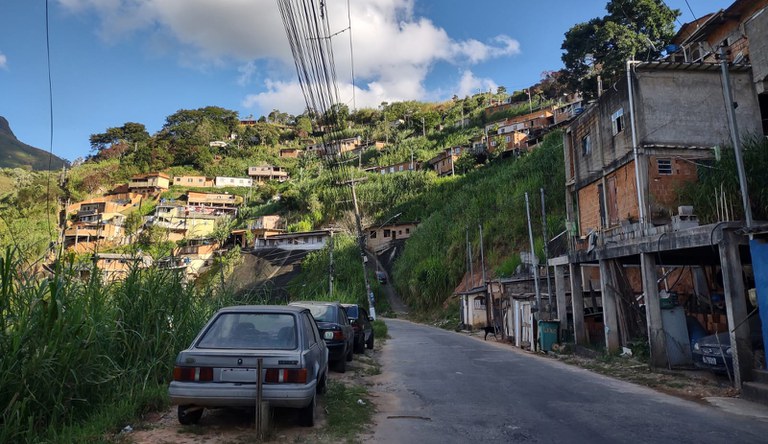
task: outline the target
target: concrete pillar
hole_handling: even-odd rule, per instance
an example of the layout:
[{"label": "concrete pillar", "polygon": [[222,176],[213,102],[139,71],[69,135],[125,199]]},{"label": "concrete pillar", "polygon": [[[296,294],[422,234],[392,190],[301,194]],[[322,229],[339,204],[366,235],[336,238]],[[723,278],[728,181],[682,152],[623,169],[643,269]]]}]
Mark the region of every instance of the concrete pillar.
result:
[{"label": "concrete pillar", "polygon": [[748,315],[742,266],[739,250],[738,238],[735,234],[728,232],[723,232],[723,239],[719,246],[719,250],[725,295],[726,308],[730,332],[730,341],[733,352],[734,384],[735,388],[741,388],[742,382],[750,380],[753,363],[753,356],[748,322],[744,322]]},{"label": "concrete pillar", "polygon": [[601,292],[605,335],[606,351],[609,353],[617,352],[620,346],[619,339],[617,307],[617,296],[615,292],[617,287],[611,267],[611,261],[607,260],[600,260],[599,264],[601,283]]},{"label": "concrete pillar", "polygon": [[565,283],[565,266],[557,265],[554,268],[554,272],[555,288],[557,308],[557,314],[559,321],[559,335],[561,343],[566,336],[568,324],[567,319],[567,307]]},{"label": "concrete pillar", "polygon": [[668,359],[666,348],[665,334],[663,326],[657,280],[658,278],[655,256],[652,254],[644,253],[640,255],[641,263],[641,269],[648,334],[650,350],[650,363],[652,367],[662,368],[667,367]]},{"label": "concrete pillar", "polygon": [[574,329],[574,343],[584,345],[588,343],[588,340],[585,327],[584,312],[583,290],[582,277],[582,270],[580,264],[570,264],[569,267],[572,301],[572,306]]}]

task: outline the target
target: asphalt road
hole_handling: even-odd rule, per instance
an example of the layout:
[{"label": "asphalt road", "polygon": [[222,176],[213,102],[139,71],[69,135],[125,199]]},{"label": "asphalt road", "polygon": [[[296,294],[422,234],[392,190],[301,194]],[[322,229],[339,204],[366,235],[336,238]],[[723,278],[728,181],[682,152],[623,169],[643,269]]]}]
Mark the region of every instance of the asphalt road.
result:
[{"label": "asphalt road", "polygon": [[405,321],[387,319],[390,338],[381,355],[382,372],[381,383],[374,391],[378,411],[373,435],[366,441],[386,443],[518,443],[768,443],[768,421],[727,413],[712,406],[683,400],[643,387],[602,376],[543,357],[535,356],[504,345]]}]

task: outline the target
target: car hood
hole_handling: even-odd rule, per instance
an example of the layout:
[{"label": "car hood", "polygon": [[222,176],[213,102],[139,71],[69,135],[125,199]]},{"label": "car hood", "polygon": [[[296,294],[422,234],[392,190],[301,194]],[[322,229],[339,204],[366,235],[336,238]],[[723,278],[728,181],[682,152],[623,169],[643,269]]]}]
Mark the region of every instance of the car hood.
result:
[{"label": "car hood", "polygon": [[713,347],[724,346],[728,347],[731,345],[730,341],[730,337],[728,332],[724,332],[713,335],[705,336],[699,339],[697,342],[700,346]]}]

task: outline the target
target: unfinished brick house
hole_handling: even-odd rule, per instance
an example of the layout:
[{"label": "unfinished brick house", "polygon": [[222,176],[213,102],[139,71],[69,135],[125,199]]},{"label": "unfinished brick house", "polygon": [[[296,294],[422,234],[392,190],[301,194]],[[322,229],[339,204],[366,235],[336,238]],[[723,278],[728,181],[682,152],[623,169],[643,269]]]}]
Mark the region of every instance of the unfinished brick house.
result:
[{"label": "unfinished brick house", "polygon": [[[721,295],[725,302],[718,317],[705,318],[710,333],[731,329],[736,386],[750,379],[754,363],[748,328],[743,322],[748,313],[745,289],[754,284],[743,272],[742,259],[749,256],[743,221],[723,221],[699,227],[694,209],[678,198],[680,186],[698,181],[697,166],[716,156],[720,147],[731,143],[731,134],[723,86],[724,77],[719,64],[671,62],[628,63],[628,74],[609,89],[565,127],[563,145],[565,159],[567,231],[559,237],[568,248],[556,252],[548,264],[554,266],[557,313],[562,335],[571,330],[576,343],[587,343],[587,320],[605,332],[600,342],[611,352],[627,346],[632,337],[647,336],[653,366],[691,365],[691,352],[686,322],[689,317],[700,318],[706,305],[713,314],[711,295]],[[731,64],[728,71],[730,88],[736,103],[735,118],[742,136],[762,133],[759,104],[751,69],[747,66]]]}]

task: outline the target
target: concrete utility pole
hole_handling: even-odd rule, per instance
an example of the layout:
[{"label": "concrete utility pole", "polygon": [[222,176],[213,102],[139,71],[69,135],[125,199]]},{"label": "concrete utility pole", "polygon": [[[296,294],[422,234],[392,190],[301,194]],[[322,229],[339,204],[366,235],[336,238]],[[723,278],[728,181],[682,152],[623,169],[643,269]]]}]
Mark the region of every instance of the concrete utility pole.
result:
[{"label": "concrete utility pole", "polygon": [[489,289],[491,288],[487,285],[486,278],[484,258],[483,235],[482,224],[478,224],[479,231],[480,235],[480,244],[481,266],[482,285],[486,287],[485,293],[486,311],[486,321],[488,326],[491,326],[492,318],[491,314],[493,310],[492,298],[490,298]]},{"label": "concrete utility pole", "polygon": [[373,293],[371,291],[370,285],[367,273],[365,243],[362,228],[361,217],[357,201],[355,186],[355,181],[352,179],[351,184],[357,232],[363,270],[364,281],[367,300],[368,298],[369,314],[374,321],[376,318]]},{"label": "concrete utility pole", "polygon": [[537,308],[536,319],[540,319],[541,307],[541,295],[539,287],[538,270],[538,260],[536,259],[532,229],[528,194],[526,191],[525,196],[526,210],[528,226],[530,250],[531,256],[530,255],[531,267],[533,275]]},{"label": "concrete utility pole", "polygon": [[751,209],[749,201],[748,187],[740,143],[740,139],[735,112],[736,104],[733,99],[732,92],[730,86],[730,77],[726,52],[726,48],[723,44],[720,48],[720,57],[722,76],[723,89],[731,138],[735,155],[742,197],[742,201],[747,229],[751,228],[753,223]]},{"label": "concrete utility pole", "polygon": [[329,248],[329,295],[332,300],[333,294],[334,269],[333,254],[333,250],[334,246],[333,241],[333,232],[332,229],[330,233]]},{"label": "concrete utility pole", "polygon": [[545,197],[545,193],[544,188],[540,188],[542,211],[542,225],[543,235],[544,245],[543,243],[545,258],[545,273],[547,285],[548,297],[548,301],[550,312],[551,314],[552,306],[552,296],[548,260],[549,259],[548,252],[548,240],[546,216]]}]

